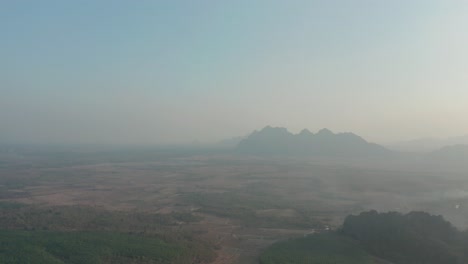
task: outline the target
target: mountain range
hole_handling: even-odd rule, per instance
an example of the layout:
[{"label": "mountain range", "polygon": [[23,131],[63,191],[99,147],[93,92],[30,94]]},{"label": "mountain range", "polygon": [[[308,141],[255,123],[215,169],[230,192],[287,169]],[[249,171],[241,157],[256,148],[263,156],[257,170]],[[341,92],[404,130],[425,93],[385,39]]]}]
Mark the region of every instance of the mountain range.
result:
[{"label": "mountain range", "polygon": [[377,144],[367,142],[363,138],[352,133],[334,133],[328,129],[324,128],[316,133],[313,133],[306,129],[297,134],[290,133],[286,128],[268,126],[259,131],[255,131],[238,143],[237,148],[239,152],[252,154],[275,155],[309,155],[332,156],[379,156],[391,154],[391,151]]}]

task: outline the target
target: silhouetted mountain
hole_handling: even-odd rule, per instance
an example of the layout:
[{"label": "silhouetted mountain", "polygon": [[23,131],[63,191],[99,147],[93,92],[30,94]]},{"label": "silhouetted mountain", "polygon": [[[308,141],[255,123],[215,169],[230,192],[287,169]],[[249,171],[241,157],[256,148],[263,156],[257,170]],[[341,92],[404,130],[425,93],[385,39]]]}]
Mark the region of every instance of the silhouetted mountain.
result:
[{"label": "silhouetted mountain", "polygon": [[299,134],[292,134],[285,128],[268,126],[259,131],[254,131],[251,135],[239,142],[238,146],[238,150],[244,153],[259,154],[299,155],[343,156],[369,156],[390,154],[390,151],[379,145],[367,142],[362,138],[352,133],[335,133],[325,128],[314,134],[306,129],[302,130]]}]

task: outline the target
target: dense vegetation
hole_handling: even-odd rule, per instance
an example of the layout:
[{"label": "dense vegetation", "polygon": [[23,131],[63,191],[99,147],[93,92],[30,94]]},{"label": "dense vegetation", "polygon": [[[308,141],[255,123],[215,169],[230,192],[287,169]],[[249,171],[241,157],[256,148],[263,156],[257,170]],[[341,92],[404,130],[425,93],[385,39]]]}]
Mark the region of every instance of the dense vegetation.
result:
[{"label": "dense vegetation", "polygon": [[213,248],[210,244],[194,237],[191,233],[177,228],[177,223],[182,222],[198,221],[197,217],[190,214],[177,213],[164,215],[133,212],[108,211],[96,208],[77,206],[39,207],[7,202],[0,202],[0,263],[178,263],[206,263],[213,259],[215,255]]},{"label": "dense vegetation", "polygon": [[0,202],[0,226],[4,229],[43,230],[81,230],[104,231],[113,231],[143,233],[157,233],[165,226],[173,226],[180,222],[189,222],[198,221],[199,218],[189,213],[155,214],[140,212],[111,211],[100,208],[81,206],[60,206],[48,207],[30,206],[17,203],[4,202]]},{"label": "dense vegetation", "polygon": [[304,263],[386,263],[385,261],[396,264],[459,264],[468,263],[468,237],[466,232],[460,232],[440,216],[435,216],[422,212],[412,212],[405,215],[396,212],[384,213],[379,213],[375,211],[369,211],[356,216],[348,216],[345,221],[341,230],[331,233],[317,234],[306,237],[280,242],[273,245],[262,254],[260,264],[291,263],[299,264]]},{"label": "dense vegetation", "polygon": [[467,248],[467,236],[457,230],[440,216],[435,216],[422,212],[412,212],[405,215],[396,212],[384,213],[378,213],[375,211],[362,213],[357,216],[348,216],[343,225],[342,234],[357,240],[372,254],[386,259],[398,264],[414,263],[437,264],[443,263],[448,264],[468,263],[468,257],[465,252]]},{"label": "dense vegetation", "polygon": [[304,264],[364,264],[379,263],[376,259],[371,256],[356,242],[351,239],[339,235],[334,233],[323,233],[309,236],[276,243],[269,248],[261,255],[260,264],[281,264],[285,263]]},{"label": "dense vegetation", "polygon": [[96,263],[192,263],[195,257],[189,249],[175,244],[168,243],[158,238],[110,232],[69,232],[35,231],[6,230],[0,232],[0,263],[87,263],[91,264]]}]

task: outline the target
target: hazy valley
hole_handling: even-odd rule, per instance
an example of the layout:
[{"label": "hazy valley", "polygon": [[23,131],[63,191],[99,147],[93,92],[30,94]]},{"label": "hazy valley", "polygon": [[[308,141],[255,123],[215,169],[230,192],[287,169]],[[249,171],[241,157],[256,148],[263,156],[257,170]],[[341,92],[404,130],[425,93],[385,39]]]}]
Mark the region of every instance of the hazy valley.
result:
[{"label": "hazy valley", "polygon": [[[167,258],[167,263],[214,263],[258,263],[260,254],[276,241],[339,229],[347,216],[370,210],[403,212],[422,211],[442,216],[461,230],[468,229],[468,181],[466,177],[466,146],[448,147],[432,153],[412,155],[388,150],[352,134],[336,134],[327,130],[305,136],[306,132],[293,136],[284,129],[267,127],[259,132],[255,132],[234,147],[111,148],[87,149],[3,146],[0,153],[1,223],[3,229],[50,232],[113,232],[128,234],[142,238],[155,237],[175,246],[187,247],[184,257]],[[309,149],[303,144],[297,144],[294,137],[319,147],[320,150]],[[196,243],[199,248],[195,251],[192,243]]]}]

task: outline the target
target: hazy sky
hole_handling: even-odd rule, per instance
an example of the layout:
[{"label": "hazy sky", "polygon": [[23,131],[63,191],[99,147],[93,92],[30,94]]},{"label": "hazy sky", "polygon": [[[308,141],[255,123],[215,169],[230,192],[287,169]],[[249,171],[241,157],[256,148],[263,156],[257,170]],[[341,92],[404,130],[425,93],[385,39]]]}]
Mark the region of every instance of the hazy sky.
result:
[{"label": "hazy sky", "polygon": [[244,134],[267,125],[285,126],[295,133],[305,127],[315,131],[325,126],[334,131],[352,131],[372,141],[385,142],[428,136],[444,137],[468,134],[468,1],[390,0],[255,1],[249,0],[213,1],[106,1],[102,0],[80,1],[0,1],[0,142],[85,143],[163,143],[194,140],[211,141]]}]

